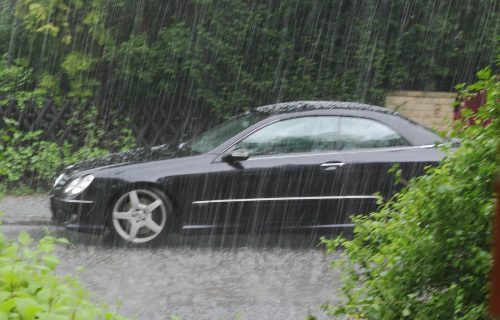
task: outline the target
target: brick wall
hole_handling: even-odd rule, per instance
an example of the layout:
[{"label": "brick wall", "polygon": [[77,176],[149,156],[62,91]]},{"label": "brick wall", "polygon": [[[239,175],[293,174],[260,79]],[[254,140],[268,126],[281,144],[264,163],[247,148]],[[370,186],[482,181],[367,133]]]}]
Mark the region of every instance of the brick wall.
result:
[{"label": "brick wall", "polygon": [[444,92],[401,91],[393,91],[386,94],[386,106],[397,111],[403,115],[425,126],[441,131],[448,131],[450,128],[450,124],[453,118],[453,103],[456,97],[456,93]]}]

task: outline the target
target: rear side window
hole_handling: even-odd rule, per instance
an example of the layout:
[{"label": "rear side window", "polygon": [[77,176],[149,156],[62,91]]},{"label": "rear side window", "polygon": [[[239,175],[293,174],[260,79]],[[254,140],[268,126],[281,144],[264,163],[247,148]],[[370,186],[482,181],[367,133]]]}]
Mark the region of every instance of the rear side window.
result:
[{"label": "rear side window", "polygon": [[377,121],[365,118],[347,117],[341,117],[339,131],[340,135],[339,139],[341,142],[343,150],[373,148],[380,148],[400,146],[407,146],[410,144],[395,131],[387,126]]}]

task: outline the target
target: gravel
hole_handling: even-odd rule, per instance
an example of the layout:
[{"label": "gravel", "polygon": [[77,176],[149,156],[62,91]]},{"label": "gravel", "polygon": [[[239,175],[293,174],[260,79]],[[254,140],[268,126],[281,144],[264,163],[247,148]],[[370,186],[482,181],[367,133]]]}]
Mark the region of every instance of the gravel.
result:
[{"label": "gravel", "polygon": [[[166,244],[152,248],[118,247],[100,237],[77,233],[70,233],[63,228],[49,225],[50,214],[47,195],[7,197],[0,200],[0,211],[7,213],[1,220],[9,222],[0,226],[0,230],[12,239],[21,231],[28,231],[34,238],[40,238],[48,231],[69,238],[73,245],[65,247],[58,247],[56,254],[62,260],[58,270],[59,274],[75,273],[92,292],[94,300],[114,306],[121,305],[118,310],[121,314],[141,319],[169,319],[171,315],[177,315],[184,320],[197,319],[268,319],[272,320],[305,319],[310,309],[320,319],[327,319],[318,306],[327,301],[338,301],[339,274],[329,266],[333,256],[326,256],[323,249],[316,246],[317,242],[306,235],[293,234],[239,235],[176,235],[169,238]],[[84,268],[84,272],[74,272],[80,266]]]},{"label": "gravel", "polygon": [[50,223],[51,214],[49,206],[49,196],[45,194],[38,194],[36,195],[14,196],[3,196],[0,200],[0,213],[3,213],[1,219],[4,224],[30,224],[37,225]]}]

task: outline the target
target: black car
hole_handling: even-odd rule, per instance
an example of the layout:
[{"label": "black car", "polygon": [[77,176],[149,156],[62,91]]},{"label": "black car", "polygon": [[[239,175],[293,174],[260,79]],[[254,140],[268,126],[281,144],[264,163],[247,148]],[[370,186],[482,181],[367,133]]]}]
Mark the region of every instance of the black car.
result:
[{"label": "black car", "polygon": [[70,228],[82,231],[97,232],[110,228],[119,239],[135,243],[144,243],[162,238],[164,234],[185,229],[245,229],[249,231],[279,229],[338,229],[353,228],[348,216],[370,212],[375,209],[378,195],[388,198],[399,189],[388,169],[397,163],[406,179],[423,173],[426,166],[437,164],[444,155],[436,146],[444,140],[434,133],[388,109],[358,103],[321,101],[274,104],[256,108],[234,118],[175,148],[165,146],[138,149],[80,163],[69,167],[57,179],[51,192],[51,206],[54,219]]}]

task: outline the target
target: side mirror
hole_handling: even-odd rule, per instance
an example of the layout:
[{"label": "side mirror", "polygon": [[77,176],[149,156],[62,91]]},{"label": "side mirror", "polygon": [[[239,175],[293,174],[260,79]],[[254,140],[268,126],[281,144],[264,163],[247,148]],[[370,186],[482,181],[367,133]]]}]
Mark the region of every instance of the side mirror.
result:
[{"label": "side mirror", "polygon": [[248,150],[244,149],[238,149],[234,150],[230,153],[223,156],[222,159],[222,160],[227,162],[230,163],[234,163],[247,160],[249,158],[249,154]]}]

